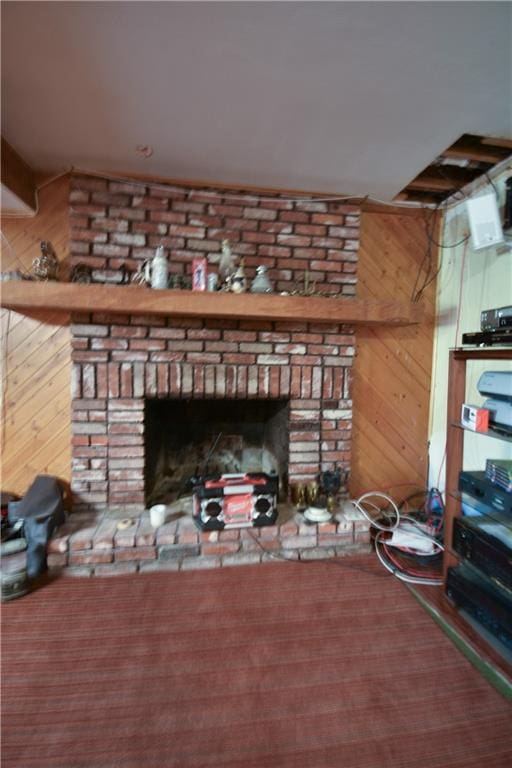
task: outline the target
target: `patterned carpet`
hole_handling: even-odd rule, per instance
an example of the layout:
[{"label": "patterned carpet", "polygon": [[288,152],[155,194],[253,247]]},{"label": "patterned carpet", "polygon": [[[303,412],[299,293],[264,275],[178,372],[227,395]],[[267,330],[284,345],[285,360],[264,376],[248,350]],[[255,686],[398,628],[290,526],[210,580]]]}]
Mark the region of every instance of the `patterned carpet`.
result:
[{"label": "patterned carpet", "polygon": [[31,594],[3,606],[2,675],[2,768],[197,768],[204,766],[233,768],[504,768],[512,765],[512,707],[467,662],[404,587],[375,564],[373,557],[351,557],[326,562],[280,563],[202,571],[158,573],[87,579],[61,578]]}]

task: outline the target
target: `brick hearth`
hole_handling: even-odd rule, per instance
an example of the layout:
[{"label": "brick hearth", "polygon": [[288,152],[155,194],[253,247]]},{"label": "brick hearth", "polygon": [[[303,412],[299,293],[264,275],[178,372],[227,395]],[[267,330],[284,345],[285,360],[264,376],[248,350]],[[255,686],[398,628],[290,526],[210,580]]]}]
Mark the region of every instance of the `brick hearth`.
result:
[{"label": "brick hearth", "polygon": [[280,510],[278,524],[263,528],[233,529],[217,532],[199,532],[190,515],[184,515],[156,529],[152,528],[146,512],[133,521],[133,525],[124,530],[118,530],[119,519],[107,515],[75,513],[50,542],[48,560],[51,569],[63,568],[69,573],[82,576],[97,575],[113,575],[130,572],[158,570],[184,570],[265,562],[276,557],[297,560],[308,560],[340,556],[368,551],[369,539],[369,524],[359,512],[340,512],[332,522],[320,524],[307,524],[301,515],[285,504]]}]

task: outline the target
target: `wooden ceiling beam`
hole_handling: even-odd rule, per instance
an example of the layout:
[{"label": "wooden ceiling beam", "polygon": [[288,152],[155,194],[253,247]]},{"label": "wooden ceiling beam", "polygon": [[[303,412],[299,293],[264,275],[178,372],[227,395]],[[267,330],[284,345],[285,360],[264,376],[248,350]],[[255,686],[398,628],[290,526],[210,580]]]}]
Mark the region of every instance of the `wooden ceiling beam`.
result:
[{"label": "wooden ceiling beam", "polygon": [[438,192],[452,192],[457,190],[466,184],[471,182],[481,174],[481,170],[477,169],[467,169],[456,166],[444,165],[431,165],[408,184],[407,189]]},{"label": "wooden ceiling beam", "polygon": [[502,161],[509,155],[507,148],[482,143],[482,138],[466,134],[449,147],[449,148],[442,152],[442,156],[449,158],[460,158],[480,162],[489,163],[493,165]]},{"label": "wooden ceiling beam", "polygon": [[510,150],[512,153],[512,139],[502,138],[489,138],[485,137],[487,138],[482,138],[481,143],[486,146],[490,146],[504,148]]},{"label": "wooden ceiling beam", "polygon": [[455,184],[447,179],[430,175],[420,174],[407,185],[406,191],[444,192],[452,192],[459,188],[459,185]]},{"label": "wooden ceiling beam", "polygon": [[[412,201],[427,204],[437,204],[486,173],[495,165],[504,161],[512,154],[512,139],[501,138],[483,137],[471,134],[464,134],[447,149],[440,154],[437,161],[426,168],[420,173],[395,197],[396,201]],[[453,159],[469,162],[478,163],[478,167],[465,167],[461,164],[439,162],[439,158],[448,160]]]},{"label": "wooden ceiling beam", "polygon": [[410,202],[415,202],[427,205],[437,205],[450,195],[445,192],[432,192],[421,190],[412,190],[408,185],[400,194],[400,198],[396,197],[395,199]]},{"label": "wooden ceiling beam", "polygon": [[30,209],[31,212],[35,212],[37,207],[36,194],[36,188],[33,170],[27,164],[2,136],[1,139],[1,181],[3,186],[8,190],[26,206]]}]

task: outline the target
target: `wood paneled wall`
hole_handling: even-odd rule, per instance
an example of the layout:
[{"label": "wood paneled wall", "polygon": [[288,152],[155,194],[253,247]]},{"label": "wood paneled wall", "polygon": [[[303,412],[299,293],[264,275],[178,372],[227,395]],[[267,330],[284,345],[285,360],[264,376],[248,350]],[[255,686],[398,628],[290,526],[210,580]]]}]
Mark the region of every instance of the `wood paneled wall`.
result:
[{"label": "wood paneled wall", "polygon": [[[429,396],[430,392],[435,289],[433,282],[423,297],[428,317],[422,325],[399,328],[358,328],[353,392],[354,406],[351,495],[356,496],[364,491],[410,483],[423,487],[427,476]],[[2,489],[23,494],[37,473],[53,474],[65,480],[70,480],[70,340],[68,327],[56,324],[56,318],[49,314],[37,321],[11,312],[2,311],[2,383],[3,387],[2,430],[3,456]],[[427,247],[425,224],[422,216],[367,211],[362,214],[357,296],[361,298],[409,300]],[[4,219],[2,224],[2,270],[30,267],[33,258],[40,253],[40,240],[51,240],[60,261],[68,256],[68,178],[63,177],[39,191],[39,212],[34,218]]]},{"label": "wood paneled wall", "polygon": [[[36,320],[3,309],[1,316],[2,342],[2,490],[23,494],[37,474],[48,473],[69,482],[71,457],[70,400],[70,336],[68,326],[49,312]],[[35,217],[2,218],[2,271],[15,270],[29,271],[34,258],[40,254],[40,242],[47,239],[51,242],[60,261],[67,258],[69,250],[68,202],[69,194],[69,177],[61,177],[39,191],[39,211]]]},{"label": "wood paneled wall", "polygon": [[[351,497],[356,497],[366,491],[388,489],[394,498],[404,497],[410,489],[401,486],[409,483],[422,489],[427,483],[428,457],[429,411],[435,314],[435,279],[423,294],[422,300],[427,315],[420,326],[394,327],[362,327],[357,330],[356,358],[353,370],[353,433],[350,490]],[[419,271],[422,282],[428,245],[424,214],[372,212],[364,211],[362,221],[358,268],[358,298],[407,301],[411,299]],[[433,260],[437,251],[433,246]]]}]

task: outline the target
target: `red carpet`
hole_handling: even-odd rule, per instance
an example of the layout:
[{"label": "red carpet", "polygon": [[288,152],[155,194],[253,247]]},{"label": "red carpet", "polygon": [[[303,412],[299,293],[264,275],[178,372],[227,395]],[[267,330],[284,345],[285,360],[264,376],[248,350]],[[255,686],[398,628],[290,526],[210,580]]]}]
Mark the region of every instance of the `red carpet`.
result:
[{"label": "red carpet", "polygon": [[465,660],[402,585],[375,565],[373,558],[347,558],[332,562],[283,563],[180,573],[159,573],[86,580],[62,578],[25,597],[3,606],[3,668],[2,767],[7,768],[196,768],[203,766],[238,768],[507,768],[512,764],[512,707]]}]

